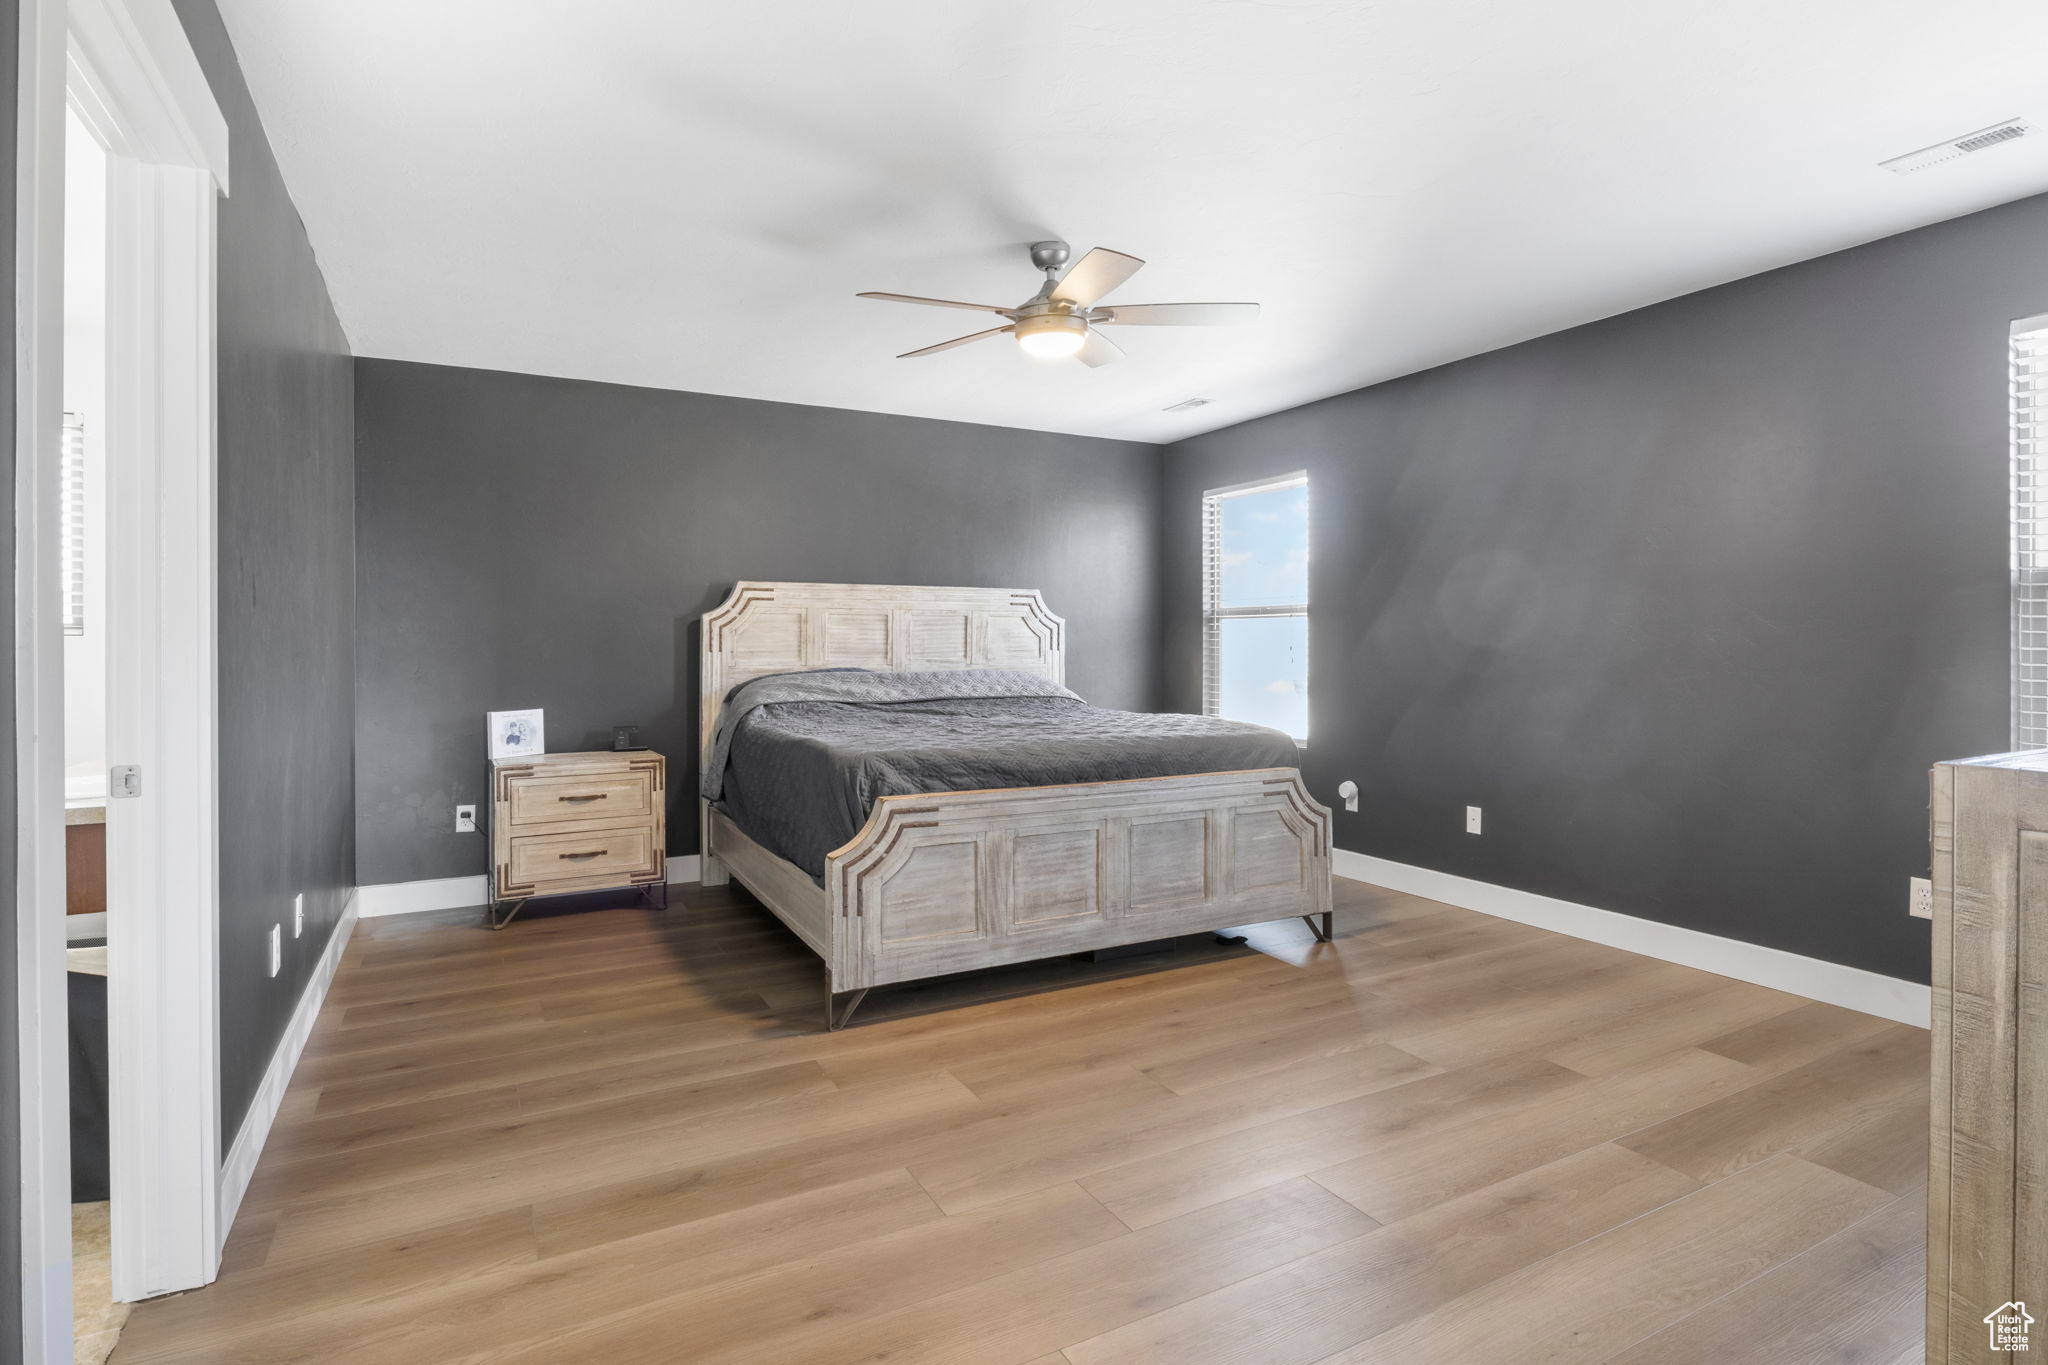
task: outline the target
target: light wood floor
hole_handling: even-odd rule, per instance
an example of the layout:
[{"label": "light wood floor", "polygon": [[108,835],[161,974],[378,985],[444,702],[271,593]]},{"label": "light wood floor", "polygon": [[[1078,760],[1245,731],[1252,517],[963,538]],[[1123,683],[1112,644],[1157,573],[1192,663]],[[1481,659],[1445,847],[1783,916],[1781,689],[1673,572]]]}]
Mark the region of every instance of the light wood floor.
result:
[{"label": "light wood floor", "polygon": [[466,914],[384,919],[359,926],[241,1214],[221,1281],[203,1291],[138,1307],[113,1361],[258,1363],[914,1365],[1335,1365],[1339,1362],[1918,1362],[1928,1038],[1922,1031],[1412,898],[1340,881],[1339,942],[1317,947],[1297,922],[1255,930],[1251,949],[1185,940],[1169,962],[1051,963],[923,989],[878,991],[850,1031],[820,1033],[817,963],[741,891],[690,889],[667,917],[637,908],[524,919],[493,935]]}]

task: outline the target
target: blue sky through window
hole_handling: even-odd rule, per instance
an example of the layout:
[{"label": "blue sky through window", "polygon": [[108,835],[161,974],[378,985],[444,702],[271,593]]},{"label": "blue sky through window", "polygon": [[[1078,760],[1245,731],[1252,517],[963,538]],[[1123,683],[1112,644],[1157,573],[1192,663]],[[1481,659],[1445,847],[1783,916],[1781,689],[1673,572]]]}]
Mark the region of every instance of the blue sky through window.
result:
[{"label": "blue sky through window", "polygon": [[1308,734],[1307,687],[1307,618],[1303,616],[1227,618],[1221,622],[1221,714],[1227,718],[1269,726],[1301,739]]},{"label": "blue sky through window", "polygon": [[1302,605],[1308,601],[1308,491],[1304,484],[1221,498],[1222,607]]}]

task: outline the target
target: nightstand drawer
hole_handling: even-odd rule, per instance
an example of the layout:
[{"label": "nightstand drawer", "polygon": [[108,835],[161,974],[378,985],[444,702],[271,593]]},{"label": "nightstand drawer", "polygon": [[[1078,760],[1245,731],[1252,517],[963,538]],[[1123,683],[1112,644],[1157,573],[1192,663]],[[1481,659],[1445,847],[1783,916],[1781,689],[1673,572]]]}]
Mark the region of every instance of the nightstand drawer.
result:
[{"label": "nightstand drawer", "polygon": [[576,833],[517,836],[510,839],[506,870],[507,889],[519,894],[528,889],[564,881],[635,879],[659,879],[664,872],[665,854],[657,847],[653,828],[646,824],[615,829]]},{"label": "nightstand drawer", "polygon": [[508,822],[514,827],[577,820],[642,820],[652,812],[656,798],[656,775],[649,767],[632,770],[572,776],[538,775],[506,778]]}]

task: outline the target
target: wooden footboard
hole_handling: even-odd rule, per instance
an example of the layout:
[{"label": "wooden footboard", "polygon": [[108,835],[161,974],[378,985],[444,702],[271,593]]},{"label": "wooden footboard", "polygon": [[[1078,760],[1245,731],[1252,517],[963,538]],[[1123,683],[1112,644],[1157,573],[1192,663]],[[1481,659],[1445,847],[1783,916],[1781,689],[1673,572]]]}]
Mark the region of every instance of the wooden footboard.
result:
[{"label": "wooden footboard", "polygon": [[1330,817],[1291,768],[1087,784],[884,798],[856,839],[829,855],[826,882],[832,928],[832,989],[841,991],[1261,921],[1327,913],[1331,903]]},{"label": "wooden footboard", "polygon": [[[751,840],[714,807],[703,805],[701,876],[707,886],[737,877],[828,963],[828,990],[836,992],[1299,915],[1327,919],[1331,904],[1330,813],[1310,797],[1297,769],[1281,768],[1123,781],[884,798],[856,837],[828,857],[824,886]],[[734,684],[770,673],[840,667],[906,671],[962,668],[1020,670],[1064,680],[1064,626],[1033,589],[748,582],[701,619],[700,750],[711,753],[724,699]]]}]

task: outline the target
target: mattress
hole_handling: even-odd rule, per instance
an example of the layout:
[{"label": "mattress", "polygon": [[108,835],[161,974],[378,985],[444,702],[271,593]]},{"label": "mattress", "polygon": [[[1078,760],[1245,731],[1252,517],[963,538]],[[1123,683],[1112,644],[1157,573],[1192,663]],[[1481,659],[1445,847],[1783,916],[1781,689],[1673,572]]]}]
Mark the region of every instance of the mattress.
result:
[{"label": "mattress", "polygon": [[1137,713],[1092,707],[1067,689],[1033,674],[996,670],[899,673],[833,670],[767,676],[738,686],[727,698],[701,789],[750,839],[821,880],[827,854],[854,838],[881,796],[1038,786],[1299,766],[1299,749],[1290,737],[1275,729],[1203,716]]}]

